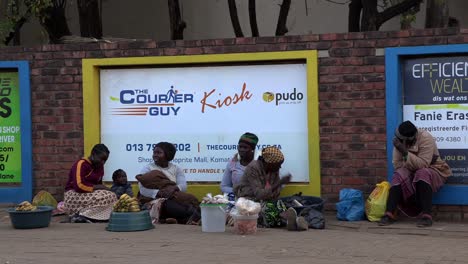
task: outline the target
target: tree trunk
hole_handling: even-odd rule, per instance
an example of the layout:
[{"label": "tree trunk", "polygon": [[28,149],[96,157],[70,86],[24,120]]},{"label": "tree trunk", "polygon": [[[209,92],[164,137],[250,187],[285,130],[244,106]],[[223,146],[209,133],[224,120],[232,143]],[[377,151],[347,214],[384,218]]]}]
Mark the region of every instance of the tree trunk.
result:
[{"label": "tree trunk", "polygon": [[[17,46],[21,44],[20,34],[20,30],[23,25],[26,21],[29,16],[30,12],[29,11],[31,10],[28,10],[24,16],[23,15],[19,21],[18,20],[14,28],[13,45]],[[19,8],[20,4],[19,0],[13,0],[13,4],[15,7],[14,9],[12,5],[12,14],[15,16],[19,16]]]},{"label": "tree trunk", "polygon": [[291,3],[291,0],[283,0],[283,2],[281,6],[275,35],[277,36],[281,36],[285,35],[288,31],[286,24],[287,23],[287,19]]},{"label": "tree trunk", "polygon": [[259,35],[259,34],[256,17],[256,1],[254,0],[249,0],[248,4],[249,6],[249,17],[250,25],[253,37],[258,37]]},{"label": "tree trunk", "polygon": [[79,17],[80,31],[82,37],[93,37],[98,39],[102,38],[102,21],[99,4],[98,0],[77,0],[77,4],[79,13]]},{"label": "tree trunk", "polygon": [[351,32],[359,32],[360,30],[360,23],[361,11],[363,7],[361,1],[362,0],[352,0],[349,5],[348,22],[348,31]]},{"label": "tree trunk", "polygon": [[362,9],[361,27],[361,31],[374,31],[378,30],[379,26],[378,25],[378,13],[379,15],[377,8],[377,0],[362,0],[363,10]]},{"label": "tree trunk", "polygon": [[71,33],[68,26],[67,21],[65,14],[66,0],[60,1],[54,1],[53,6],[49,8],[45,11],[48,15],[41,24],[46,30],[49,36],[49,42],[53,44],[59,43],[60,37],[71,35]]},{"label": "tree trunk", "polygon": [[235,35],[237,38],[242,37],[244,36],[239,22],[236,4],[235,0],[228,0],[229,11],[231,20],[233,27]]},{"label": "tree trunk", "polygon": [[456,28],[460,27],[460,23],[458,19],[454,17],[449,17],[448,26],[449,27],[458,27]]},{"label": "tree trunk", "polygon": [[427,0],[426,13],[425,27],[428,28],[441,28],[448,27],[449,17],[449,9],[448,5],[447,0]]},{"label": "tree trunk", "polygon": [[183,39],[183,32],[186,26],[186,22],[182,21],[179,2],[178,0],[168,0],[169,12],[170,21],[171,39],[174,40]]}]

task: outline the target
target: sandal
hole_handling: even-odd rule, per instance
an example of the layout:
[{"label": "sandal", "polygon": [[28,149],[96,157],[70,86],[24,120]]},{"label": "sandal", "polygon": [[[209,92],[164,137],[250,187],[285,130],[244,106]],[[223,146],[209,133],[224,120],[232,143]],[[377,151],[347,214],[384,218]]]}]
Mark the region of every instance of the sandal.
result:
[{"label": "sandal", "polygon": [[431,217],[427,216],[421,216],[423,217],[419,219],[417,223],[417,227],[428,227],[432,226],[433,223]]},{"label": "sandal", "polygon": [[396,222],[396,220],[387,215],[384,215],[378,223],[379,226],[387,226],[392,224]]}]

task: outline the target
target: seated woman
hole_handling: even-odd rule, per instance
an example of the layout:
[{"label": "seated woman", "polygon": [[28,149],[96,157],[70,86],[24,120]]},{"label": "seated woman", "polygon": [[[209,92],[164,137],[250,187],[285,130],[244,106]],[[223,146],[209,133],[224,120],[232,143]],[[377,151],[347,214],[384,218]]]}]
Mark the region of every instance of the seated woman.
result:
[{"label": "seated woman", "polygon": [[145,206],[150,209],[150,214],[155,222],[159,221],[169,223],[196,224],[200,219],[200,213],[199,202],[195,196],[185,193],[187,186],[185,175],[181,168],[171,162],[176,154],[176,149],[173,144],[166,142],[161,142],[156,144],[153,153],[153,158],[154,162],[147,165],[141,170],[141,174],[136,176],[140,189],[138,197],[141,203]]},{"label": "seated woman", "polygon": [[393,153],[392,160],[395,171],[394,172],[386,205],[386,212],[380,221],[378,225],[389,225],[396,221],[396,214],[398,208],[408,216],[419,216],[417,227],[427,227],[432,226],[432,194],[436,192],[443,186],[447,179],[452,173],[451,169],[447,163],[441,159],[435,139],[430,133],[425,130],[417,128],[414,124],[409,121],[405,121],[399,125],[395,132],[395,136],[393,140]]},{"label": "seated woman", "polygon": [[255,134],[247,132],[242,135],[239,140],[238,145],[238,152],[234,156],[229,162],[226,167],[220,186],[223,193],[229,194],[233,193],[233,186],[238,184],[241,178],[244,173],[245,168],[254,158],[255,148],[258,142],[258,138]]},{"label": "seated woman", "polygon": [[110,153],[107,147],[103,144],[97,144],[92,148],[91,155],[87,158],[82,158],[74,163],[70,171],[68,180],[65,188],[64,201],[64,206],[69,214],[83,216],[92,220],[109,220],[113,205],[118,201],[115,193],[111,192],[107,187],[102,184],[102,179],[104,175],[104,165],[108,158]]},{"label": "seated woman", "polygon": [[[253,161],[247,166],[239,184],[234,187],[234,192],[237,197],[243,197],[258,202],[262,202],[262,211],[269,208],[275,208],[268,204],[274,202],[279,198],[281,189],[283,184],[289,183],[291,179],[291,174],[280,178],[279,171],[284,160],[283,154],[278,148],[271,146],[263,149],[261,155],[257,160]],[[308,229],[308,222],[302,217],[297,217],[297,214],[294,208],[289,208],[286,212],[286,216],[280,216],[286,218],[288,230],[294,231],[292,230],[302,231]],[[268,224],[274,226],[278,219],[272,219],[272,223]]]}]

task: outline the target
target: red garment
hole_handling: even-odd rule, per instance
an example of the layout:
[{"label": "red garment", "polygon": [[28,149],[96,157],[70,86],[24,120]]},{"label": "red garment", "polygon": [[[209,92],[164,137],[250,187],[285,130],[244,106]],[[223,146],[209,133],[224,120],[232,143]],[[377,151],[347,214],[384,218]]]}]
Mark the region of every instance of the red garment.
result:
[{"label": "red garment", "polygon": [[399,168],[394,172],[392,180],[392,186],[400,185],[402,190],[403,198],[402,202],[398,205],[400,210],[406,215],[411,217],[415,217],[419,215],[421,211],[421,208],[415,202],[416,184],[418,181],[422,181],[428,184],[432,189],[434,193],[438,191],[444,184],[447,179],[440,175],[437,171],[431,168],[426,168],[418,169],[414,174],[409,170],[405,168]]},{"label": "red garment", "polygon": [[94,191],[93,185],[102,184],[102,179],[104,175],[104,167],[102,166],[95,168],[92,164],[90,160],[86,158],[83,158],[74,163],[69,173],[69,178],[67,182],[65,190],[73,190],[80,193],[89,193]]}]

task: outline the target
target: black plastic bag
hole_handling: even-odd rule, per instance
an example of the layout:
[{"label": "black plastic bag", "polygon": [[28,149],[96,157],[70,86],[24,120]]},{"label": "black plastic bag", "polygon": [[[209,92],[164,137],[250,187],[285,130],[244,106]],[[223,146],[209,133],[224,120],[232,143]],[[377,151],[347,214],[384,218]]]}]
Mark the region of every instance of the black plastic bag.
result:
[{"label": "black plastic bag", "polygon": [[[319,197],[311,196],[303,196],[302,193],[299,193],[294,195],[280,198],[284,203],[287,208],[292,207],[295,209],[298,214],[300,214],[303,209],[308,208],[312,208],[320,212],[323,212],[324,205],[325,201]],[[295,203],[298,202],[299,204]]]},{"label": "black plastic bag", "polygon": [[307,207],[303,209],[302,210],[299,215],[300,216],[304,217],[307,222],[309,223],[309,228],[316,229],[324,229],[325,227],[325,219],[322,213],[322,212],[319,211],[311,207]]}]

